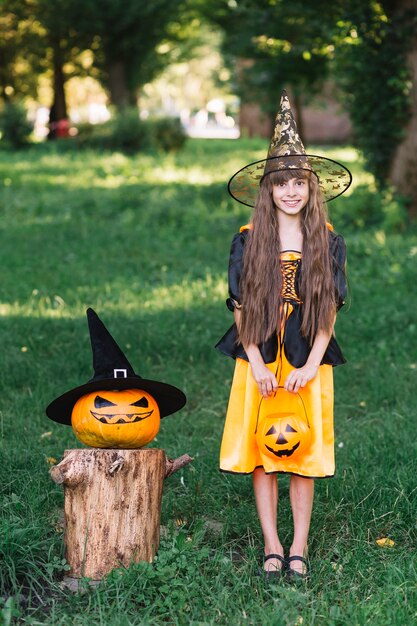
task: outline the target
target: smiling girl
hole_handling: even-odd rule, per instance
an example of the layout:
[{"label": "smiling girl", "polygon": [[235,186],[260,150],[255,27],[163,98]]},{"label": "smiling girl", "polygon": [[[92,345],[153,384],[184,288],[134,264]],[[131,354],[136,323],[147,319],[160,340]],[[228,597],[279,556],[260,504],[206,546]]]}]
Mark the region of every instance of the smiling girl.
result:
[{"label": "smiling girl", "polygon": [[[345,360],[333,334],[336,312],[343,304],[346,291],[344,241],[327,222],[324,199],[330,200],[346,190],[351,180],[350,173],[342,165],[321,157],[306,154],[296,129],[287,97],[284,91],[267,159],[245,167],[230,180],[229,191],[239,202],[255,207],[251,223],[233,237],[229,265],[229,289],[228,308],[234,312],[235,322],[216,347],[236,361],[221,449],[220,466],[222,471],[243,474],[252,474],[256,505],[264,539],[263,567],[268,577],[280,577],[284,571],[291,578],[307,576],[306,554],[314,491],[314,478],[334,476],[333,396],[332,366],[343,364]],[[286,558],[277,527],[278,483],[276,473],[290,473],[290,495],[295,535]]]}]

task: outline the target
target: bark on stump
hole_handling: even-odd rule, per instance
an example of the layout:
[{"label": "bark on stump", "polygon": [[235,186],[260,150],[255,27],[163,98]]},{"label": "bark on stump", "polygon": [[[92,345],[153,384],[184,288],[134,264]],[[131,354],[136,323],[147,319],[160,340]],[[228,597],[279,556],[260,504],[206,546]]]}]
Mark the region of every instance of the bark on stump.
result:
[{"label": "bark on stump", "polygon": [[115,568],[129,565],[143,560],[151,562],[158,549],[162,492],[164,478],[193,460],[186,454],[173,461],[167,459],[164,451],[159,449],[125,450],[75,449],[65,451],[62,461],[51,469],[52,479],[58,484],[63,484],[65,501],[64,507],[66,558],[70,567],[69,575],[71,579],[88,578],[98,580]]}]

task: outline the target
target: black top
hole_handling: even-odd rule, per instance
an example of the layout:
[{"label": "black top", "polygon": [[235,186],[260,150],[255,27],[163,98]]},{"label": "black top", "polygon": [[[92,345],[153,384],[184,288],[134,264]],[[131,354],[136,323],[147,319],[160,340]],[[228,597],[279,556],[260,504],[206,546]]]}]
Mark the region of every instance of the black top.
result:
[{"label": "black top", "polygon": [[[306,338],[301,335],[301,306],[298,301],[292,300],[293,310],[286,321],[284,330],[283,345],[285,355],[290,364],[296,368],[302,367],[306,362],[311,348]],[[225,302],[230,311],[234,311],[235,303],[240,304],[240,296],[239,285],[242,271],[244,246],[249,231],[245,230],[233,236],[230,254],[228,275],[229,287],[229,297]],[[346,247],[342,236],[329,230],[329,244],[332,261],[337,310],[344,306],[347,290],[347,284],[345,271],[346,257]],[[249,361],[242,345],[238,342],[236,324],[233,324],[215,347],[228,356]],[[320,364],[328,364],[334,366],[347,362],[334,336],[332,336]],[[258,346],[265,363],[270,363],[276,361],[278,349],[278,336],[275,332],[268,340]],[[296,291],[299,292],[300,274],[302,267],[302,260],[300,260],[297,269],[295,280]]]}]

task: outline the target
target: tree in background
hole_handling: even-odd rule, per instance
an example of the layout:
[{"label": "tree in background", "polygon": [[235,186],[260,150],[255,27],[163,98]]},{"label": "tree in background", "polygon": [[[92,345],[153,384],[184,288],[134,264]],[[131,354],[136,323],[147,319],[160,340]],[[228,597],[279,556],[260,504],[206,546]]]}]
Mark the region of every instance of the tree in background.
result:
[{"label": "tree in background", "polygon": [[[417,85],[413,75],[417,77],[417,4],[415,0],[409,1],[385,0],[381,2],[364,2],[360,0],[350,0],[340,22],[340,45],[335,61],[336,76],[343,89],[355,132],[355,142],[364,154],[369,169],[375,176],[381,189],[391,180],[400,192],[409,198],[410,213],[417,216]],[[412,63],[416,66],[412,73]]]},{"label": "tree in background", "polygon": [[409,115],[405,125],[401,125],[402,135],[398,144],[394,147],[394,151],[390,160],[390,168],[389,175],[390,179],[400,193],[411,199],[410,206],[410,213],[413,217],[417,217],[417,4],[416,0],[401,0],[396,3],[392,1],[393,22],[405,15],[408,41],[405,46],[406,54],[406,65],[401,64],[401,86],[408,97],[409,103],[408,111]]},{"label": "tree in background", "polygon": [[[136,103],[138,90],[146,83],[152,80],[163,67],[172,60],[173,42],[183,41],[189,34],[187,6],[186,0],[154,0],[144,3],[133,0],[33,0],[5,0],[0,11],[0,19],[9,32],[0,47],[3,70],[0,74],[1,88],[4,83],[3,98],[8,96],[6,86],[14,90],[15,77],[21,57],[33,60],[29,68],[35,77],[45,68],[52,72],[53,100],[51,107],[51,122],[68,117],[65,93],[65,83],[72,76],[85,74],[87,69],[109,90],[111,103],[120,108]],[[92,63],[86,68],[82,62],[82,54],[86,49],[91,51]],[[28,81],[34,91],[35,81]],[[23,95],[23,81],[21,81],[21,95]],[[35,60],[38,65],[34,72]]]},{"label": "tree in background", "polygon": [[75,23],[72,0],[29,0],[6,0],[1,7],[0,19],[6,26],[0,48],[3,60],[1,74],[3,86],[2,92],[3,100],[7,100],[7,92],[13,92],[18,99],[29,95],[35,98],[39,74],[49,72],[51,76],[53,99],[50,109],[50,120],[52,124],[67,117],[67,109],[65,93],[65,82],[73,75],[81,75],[84,69],[77,60],[83,49],[87,46],[88,42],[74,27]]},{"label": "tree in background", "polygon": [[17,0],[4,0],[1,7],[0,16],[0,100],[7,103],[29,96],[36,96],[38,76],[45,68],[42,61],[43,51],[42,38],[43,34],[39,25],[35,25],[26,12],[24,3]]},{"label": "tree in background", "polygon": [[[206,18],[214,22],[224,30],[223,50],[231,66],[235,65],[235,77],[237,90],[243,102],[257,102],[271,119],[271,125],[279,103],[280,93],[284,86],[291,88],[293,104],[296,111],[299,132],[303,137],[302,103],[320,90],[328,75],[330,60],[334,52],[333,32],[338,12],[325,0],[318,0],[308,3],[298,0],[294,0],[290,3],[279,0],[267,0],[261,3],[257,0],[201,0],[200,7]],[[238,62],[236,72],[236,58]]]},{"label": "tree in background", "polygon": [[[179,43],[196,36],[192,11],[198,11],[209,21],[224,31],[224,54],[235,67],[235,86],[244,101],[257,101],[273,118],[282,86],[291,86],[302,135],[301,101],[317,91],[328,76],[342,85],[344,105],[349,109],[355,132],[355,142],[363,151],[367,164],[381,187],[391,180],[402,194],[410,199],[410,213],[417,216],[417,88],[415,78],[417,71],[417,0],[303,0],[188,0],[154,0],[147,2],[126,0],[3,0],[0,11],[0,25],[4,32],[0,45],[0,97],[4,101],[33,93],[36,87],[34,77],[47,68],[53,76],[53,100],[51,108],[51,122],[67,117],[65,82],[72,75],[94,74],[109,91],[111,102],[120,109],[136,101],[141,87],[155,78],[159,71],[174,59],[178,60]],[[85,50],[90,52],[88,68],[82,61]]]},{"label": "tree in background", "polygon": [[[44,53],[49,66],[52,70],[53,100],[50,109],[50,118],[51,132],[48,138],[53,138],[55,134],[54,129],[56,124],[68,117],[65,89],[65,83],[71,76],[82,73],[82,68],[77,62],[77,58],[89,42],[79,31],[76,26],[77,22],[74,15],[74,7],[70,0],[55,0],[51,2],[47,0],[35,0],[27,5],[28,11],[32,12],[33,18],[41,24],[44,30],[44,42],[45,46]],[[67,71],[70,65],[72,71]]]},{"label": "tree in background", "polygon": [[330,3],[322,0],[311,2],[276,0],[197,0],[203,15],[212,20],[224,30],[224,51],[236,64],[236,59],[248,59],[246,70],[235,71],[239,91],[244,101],[255,100],[272,114],[276,109],[280,91],[283,86],[291,85],[302,135],[302,120],[299,97],[315,93],[328,75],[342,87],[342,98],[351,115],[355,136],[355,142],[362,150],[369,170],[375,175],[378,185],[382,188],[391,180],[399,191],[409,199],[410,215],[417,215],[417,86],[414,78],[417,74],[417,0],[334,0]]},{"label": "tree in background", "polygon": [[185,118],[189,114],[205,108],[208,103],[214,98],[219,98],[226,102],[230,112],[236,113],[237,100],[236,95],[231,93],[230,82],[230,71],[225,66],[224,59],[220,49],[221,43],[221,32],[200,19],[195,18],[192,23],[192,32],[188,39],[175,47],[176,58],[155,80],[145,85],[140,94],[140,107],[149,111],[162,111],[168,109],[184,112]]},{"label": "tree in background", "polygon": [[187,22],[187,2],[183,0],[152,0],[152,2],[139,2],[135,0],[71,0],[72,8],[77,29],[89,42],[94,54],[93,66],[99,71],[99,79],[109,92],[111,103],[119,108],[136,105],[139,89],[154,78],[172,59],[172,42],[176,42],[187,36],[185,22]]}]

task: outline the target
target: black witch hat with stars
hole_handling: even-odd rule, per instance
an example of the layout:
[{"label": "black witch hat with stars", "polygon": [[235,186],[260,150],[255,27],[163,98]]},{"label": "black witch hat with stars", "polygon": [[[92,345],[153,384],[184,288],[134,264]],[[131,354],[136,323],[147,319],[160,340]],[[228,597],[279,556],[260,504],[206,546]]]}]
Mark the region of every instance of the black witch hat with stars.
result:
[{"label": "black witch hat with stars", "polygon": [[287,93],[283,90],[281,96],[279,109],[275,121],[274,129],[267,155],[265,159],[248,164],[233,175],[228,184],[228,191],[234,199],[243,204],[251,207],[255,206],[260,184],[265,177],[273,172],[288,170],[307,170],[316,175],[324,201],[328,202],[346,192],[352,182],[352,176],[350,172],[344,165],[327,157],[317,155],[307,154],[302,141],[298,133],[296,123],[292,113]]}]

